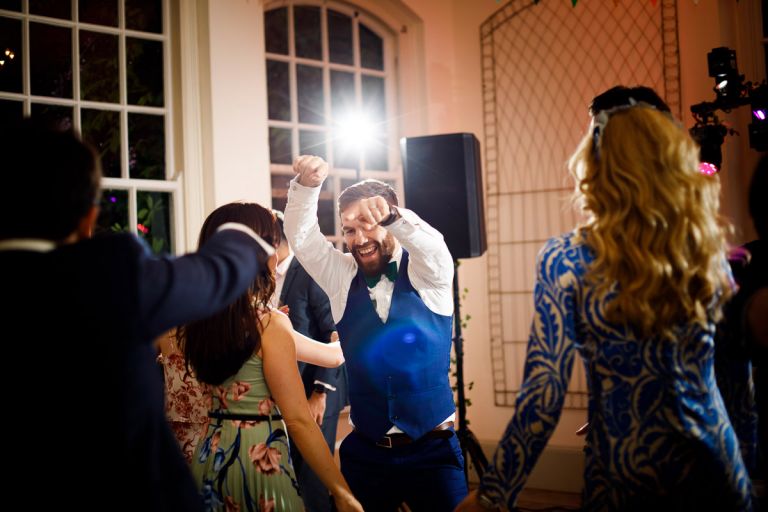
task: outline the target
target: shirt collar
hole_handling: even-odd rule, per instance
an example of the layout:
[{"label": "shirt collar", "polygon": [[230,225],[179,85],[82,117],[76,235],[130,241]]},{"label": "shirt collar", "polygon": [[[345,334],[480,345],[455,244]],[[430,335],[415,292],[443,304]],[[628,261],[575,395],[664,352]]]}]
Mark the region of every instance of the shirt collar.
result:
[{"label": "shirt collar", "polygon": [[275,269],[276,275],[285,275],[294,257],[294,253],[291,253],[278,264]]},{"label": "shirt collar", "polygon": [[14,250],[18,250],[43,253],[52,251],[56,248],[56,244],[50,240],[38,239],[7,239],[5,240],[0,240],[0,251]]},{"label": "shirt collar", "polygon": [[394,261],[397,263],[397,268],[399,271],[403,252],[402,245],[398,244],[396,249],[393,254],[389,262]]}]

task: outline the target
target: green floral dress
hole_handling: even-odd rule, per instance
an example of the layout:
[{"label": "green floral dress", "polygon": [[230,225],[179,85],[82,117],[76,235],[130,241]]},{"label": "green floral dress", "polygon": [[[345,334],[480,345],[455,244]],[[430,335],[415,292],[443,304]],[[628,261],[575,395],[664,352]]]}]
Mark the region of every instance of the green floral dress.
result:
[{"label": "green floral dress", "polygon": [[262,359],[254,354],[240,369],[238,373],[219,386],[211,387],[212,399],[212,414],[229,418],[212,417],[192,461],[192,470],[201,492],[206,510],[225,511],[299,511],[304,509],[291,459],[289,455],[289,444],[285,423],[279,418],[280,412],[271,397],[271,393],[264,378]]}]

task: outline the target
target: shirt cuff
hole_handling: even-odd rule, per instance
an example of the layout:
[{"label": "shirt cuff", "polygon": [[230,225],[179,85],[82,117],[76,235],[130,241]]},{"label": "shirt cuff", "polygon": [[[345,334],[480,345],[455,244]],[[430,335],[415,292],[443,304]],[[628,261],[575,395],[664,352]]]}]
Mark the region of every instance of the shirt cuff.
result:
[{"label": "shirt cuff", "polygon": [[268,256],[272,256],[275,252],[275,248],[266,242],[250,228],[243,224],[235,222],[228,222],[221,225],[216,231],[218,232],[225,230],[233,230],[240,231],[249,235],[258,243]]},{"label": "shirt cuff", "polygon": [[398,239],[398,235],[408,235],[414,232],[419,224],[421,219],[412,211],[398,206],[397,209],[399,217],[391,223],[383,227],[390,232]]},{"label": "shirt cuff", "polygon": [[331,385],[326,383],[319,380],[315,380],[312,385],[318,386],[318,385],[323,387],[330,391],[335,391],[338,389],[337,388]]},{"label": "shirt cuff", "polygon": [[294,199],[302,203],[317,203],[322,187],[322,185],[315,187],[309,187],[301,185],[298,181],[298,175],[290,181],[289,188],[289,192]]}]

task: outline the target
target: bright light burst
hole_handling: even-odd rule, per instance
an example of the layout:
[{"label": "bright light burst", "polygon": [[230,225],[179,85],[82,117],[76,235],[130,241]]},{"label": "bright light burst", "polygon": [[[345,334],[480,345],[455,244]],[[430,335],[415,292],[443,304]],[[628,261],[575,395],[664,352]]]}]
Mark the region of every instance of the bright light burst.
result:
[{"label": "bright light burst", "polygon": [[376,124],[373,123],[365,112],[359,111],[348,113],[340,118],[337,124],[335,136],[344,150],[350,151],[354,150],[363,151],[374,143],[378,130]]}]

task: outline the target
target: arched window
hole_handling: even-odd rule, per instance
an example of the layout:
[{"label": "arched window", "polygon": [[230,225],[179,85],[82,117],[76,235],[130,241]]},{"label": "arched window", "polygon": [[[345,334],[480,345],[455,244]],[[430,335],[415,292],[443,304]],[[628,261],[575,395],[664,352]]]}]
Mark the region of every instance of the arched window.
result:
[{"label": "arched window", "polygon": [[335,205],[339,192],[359,179],[376,178],[389,183],[400,192],[402,183],[397,142],[396,103],[394,69],[394,38],[388,28],[369,15],[346,4],[331,2],[316,3],[279,1],[265,6],[265,30],[270,156],[273,207],[282,210],[286,203],[288,183],[294,175],[291,168],[292,160],[300,154],[317,154],[329,162],[331,170],[320,197],[318,216],[322,232],[341,247],[340,227]]}]

